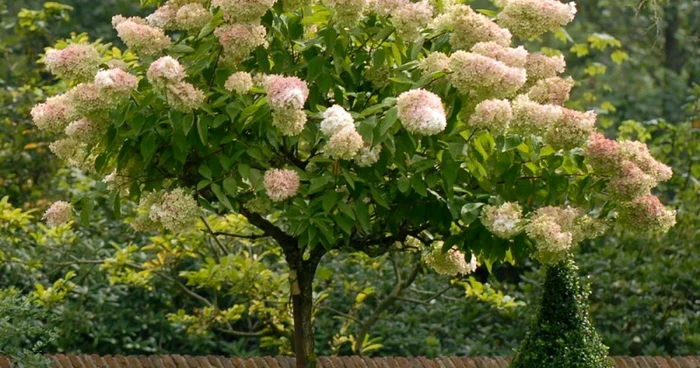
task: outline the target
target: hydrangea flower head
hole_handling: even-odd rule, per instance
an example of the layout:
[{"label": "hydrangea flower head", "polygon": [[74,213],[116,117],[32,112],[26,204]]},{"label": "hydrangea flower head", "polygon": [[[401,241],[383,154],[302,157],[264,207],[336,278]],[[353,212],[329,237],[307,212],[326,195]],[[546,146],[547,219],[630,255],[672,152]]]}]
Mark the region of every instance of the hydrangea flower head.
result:
[{"label": "hydrangea flower head", "polygon": [[320,125],[320,129],[325,136],[330,137],[339,131],[346,128],[350,128],[354,129],[354,120],[351,114],[345,110],[341,105],[334,105],[323,112],[323,119]]},{"label": "hydrangea flower head", "polygon": [[561,107],[553,105],[544,105],[531,101],[527,95],[519,95],[512,103],[513,119],[511,123],[511,129],[514,133],[524,135],[534,135],[543,136],[556,122],[560,120],[562,113]]},{"label": "hydrangea flower head", "polygon": [[525,69],[510,67],[502,62],[483,55],[461,51],[457,51],[450,56],[450,70],[452,73],[449,77],[454,86],[461,92],[465,94],[473,94],[484,99],[489,98],[500,98],[512,96],[526,83],[526,74]]},{"label": "hydrangea flower head", "polygon": [[429,91],[422,89],[415,89],[403,93],[397,97],[397,103],[398,116],[405,128],[410,132],[422,135],[434,135],[443,131],[446,127],[446,117],[444,107],[439,96]]},{"label": "hydrangea flower head", "polygon": [[49,226],[59,226],[68,222],[72,219],[72,205],[65,201],[57,201],[52,204],[48,210],[44,213],[43,218]]},{"label": "hydrangea flower head", "polygon": [[521,223],[522,221],[522,207],[516,203],[507,202],[500,206],[485,205],[481,213],[481,223],[493,234],[504,239],[510,239],[522,231]]},{"label": "hydrangea flower head", "polygon": [[239,62],[246,58],[250,53],[258,47],[266,44],[266,36],[267,32],[264,26],[253,24],[224,24],[215,29],[214,34],[218,39],[223,48],[226,57],[235,63]]},{"label": "hydrangea flower head", "polygon": [[444,243],[441,240],[433,243],[430,251],[425,255],[424,260],[427,265],[428,265],[439,274],[443,275],[456,276],[461,274],[466,275],[475,271],[478,266],[476,258],[473,254],[469,262],[466,261],[464,253],[453,247],[446,252],[443,252],[443,247]]},{"label": "hydrangea flower head", "polygon": [[253,80],[251,74],[246,72],[240,71],[234,73],[229,77],[225,83],[225,88],[231,92],[235,92],[242,95],[248,93],[253,87]]},{"label": "hydrangea flower head", "polygon": [[484,129],[489,131],[495,135],[504,135],[507,131],[510,123],[513,118],[512,108],[510,102],[507,100],[492,99],[483,101],[477,105],[474,112],[471,116],[469,121],[469,125],[476,129]]},{"label": "hydrangea flower head", "polygon": [[266,80],[265,87],[268,97],[268,102],[271,108],[276,110],[291,109],[302,110],[309,94],[309,90],[306,83],[302,80],[296,77],[273,76]]},{"label": "hydrangea flower head", "polygon": [[212,20],[212,14],[199,3],[193,3],[185,5],[178,9],[175,18],[175,23],[179,29],[190,31],[191,30],[200,30]]},{"label": "hydrangea flower head", "polygon": [[55,75],[70,80],[84,81],[92,79],[95,74],[98,70],[101,63],[101,57],[97,49],[93,45],[77,44],[72,44],[62,50],[53,49],[49,49],[46,53],[44,60],[50,72]]},{"label": "hydrangea flower head", "polygon": [[129,97],[131,93],[137,89],[139,81],[137,77],[119,68],[115,68],[107,70],[101,70],[95,75],[94,82],[95,85],[103,96],[108,102],[118,102]]},{"label": "hydrangea flower head", "polygon": [[547,142],[556,149],[570,150],[585,145],[590,136],[594,133],[595,129],[596,115],[593,111],[581,112],[565,108],[560,108],[561,114],[549,131],[547,135]]},{"label": "hydrangea flower head", "polygon": [[273,110],[272,115],[273,119],[272,124],[279,129],[282,134],[286,136],[295,136],[300,134],[303,130],[307,121],[307,115],[303,110],[287,109],[283,109],[281,110]]},{"label": "hydrangea flower head", "polygon": [[618,221],[625,226],[632,229],[655,233],[662,233],[666,232],[676,224],[676,211],[666,209],[657,197],[651,194],[647,194],[636,198],[630,202],[623,202],[618,208]]},{"label": "hydrangea flower head", "polygon": [[118,15],[112,18],[112,23],[119,37],[129,48],[142,55],[150,56],[155,55],[170,47],[172,43],[170,37],[166,35],[161,28],[149,26],[144,19],[136,17],[126,18],[120,15]]},{"label": "hydrangea flower head", "polygon": [[300,180],[299,176],[295,171],[287,169],[269,169],[264,176],[264,184],[267,195],[273,201],[277,202],[286,200],[296,195],[300,186]]},{"label": "hydrangea flower head", "polygon": [[56,133],[64,130],[67,125],[79,117],[79,116],[72,104],[68,95],[64,94],[54,96],[47,99],[44,103],[40,103],[33,107],[31,111],[31,115],[34,122],[40,130]]},{"label": "hydrangea flower head", "polygon": [[575,3],[571,2],[567,4],[563,4],[558,0],[507,0],[504,7],[497,18],[500,25],[507,28],[514,34],[522,39],[530,39],[555,30],[571,22],[574,18],[577,11]]},{"label": "hydrangea flower head", "polygon": [[334,133],[330,138],[325,147],[325,153],[330,157],[342,160],[349,160],[354,158],[362,148],[364,144],[363,140],[359,133],[356,130],[354,126],[348,126]]},{"label": "hydrangea flower head", "polygon": [[570,77],[565,78],[557,77],[550,77],[550,78],[538,80],[534,86],[528,91],[528,97],[533,101],[544,104],[550,104],[562,106],[569,98],[571,90],[574,85],[574,80]]},{"label": "hydrangea flower head", "polygon": [[511,48],[492,41],[488,42],[479,42],[472,47],[471,52],[485,56],[499,61],[511,67],[524,68],[526,64],[528,53],[522,45],[516,48]]},{"label": "hydrangea flower head", "polygon": [[427,0],[423,0],[418,2],[405,2],[393,10],[392,15],[392,21],[398,35],[404,39],[409,41],[413,40],[419,36],[421,30],[427,26],[432,19],[433,13],[433,8]]},{"label": "hydrangea flower head", "polygon": [[213,0],[212,5],[221,9],[225,20],[230,23],[249,23],[258,22],[263,15],[274,5],[275,1],[273,0]]},{"label": "hydrangea flower head", "polygon": [[379,160],[382,149],[382,146],[377,146],[373,147],[363,147],[355,157],[354,162],[360,167],[368,167],[374,165]]}]

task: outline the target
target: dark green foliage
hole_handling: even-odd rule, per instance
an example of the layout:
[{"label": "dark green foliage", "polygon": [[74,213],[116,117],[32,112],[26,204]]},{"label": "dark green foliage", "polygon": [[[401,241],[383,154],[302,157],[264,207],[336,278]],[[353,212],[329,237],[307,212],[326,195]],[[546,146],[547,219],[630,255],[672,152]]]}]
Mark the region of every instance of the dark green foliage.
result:
[{"label": "dark green foliage", "polygon": [[15,290],[0,290],[0,356],[7,356],[12,358],[16,367],[39,368],[49,367],[49,361],[41,355],[47,344],[54,340],[56,336],[56,332],[41,321],[47,318],[48,314],[43,308],[33,304]]},{"label": "dark green foliage", "polygon": [[607,348],[603,343],[591,323],[588,313],[587,288],[582,286],[577,274],[578,269],[571,258],[554,266],[547,266],[545,281],[537,314],[511,366],[513,368],[606,368],[611,366],[607,356]]}]

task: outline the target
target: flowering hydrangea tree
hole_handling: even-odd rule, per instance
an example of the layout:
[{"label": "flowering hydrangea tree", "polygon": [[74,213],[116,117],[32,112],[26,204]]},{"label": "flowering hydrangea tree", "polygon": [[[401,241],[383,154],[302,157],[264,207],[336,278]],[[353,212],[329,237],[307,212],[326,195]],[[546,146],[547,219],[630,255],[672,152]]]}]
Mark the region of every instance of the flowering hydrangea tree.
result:
[{"label": "flowering hydrangea tree", "polygon": [[[614,221],[637,230],[667,231],[675,217],[649,191],[672,174],[669,168],[653,159],[642,143],[610,140],[595,132],[596,113],[576,111],[563,106],[575,82],[564,76],[565,62],[562,56],[529,51],[518,44],[568,24],[576,13],[575,5],[552,0],[499,0],[495,18],[460,3],[398,0],[212,0],[141,1],[159,7],[146,19],[116,15],[112,24],[129,52],[107,52],[93,45],[72,44],[48,50],[44,59],[48,69],[75,87],[36,106],[31,113],[39,129],[66,134],[51,145],[52,151],[72,166],[102,177],[117,206],[126,197],[140,202],[131,223],[135,230],[186,230],[202,217],[202,211],[240,214],[279,245],[289,266],[298,367],[315,365],[312,323],[312,281],[319,262],[331,249],[353,249],[373,255],[416,241],[430,248],[425,261],[442,274],[470,273],[477,266],[531,255],[556,272],[570,263],[569,255],[576,244],[601,234]],[[71,208],[60,202],[45,215],[50,223],[64,222]],[[77,210],[90,210],[90,198],[74,199]]]}]

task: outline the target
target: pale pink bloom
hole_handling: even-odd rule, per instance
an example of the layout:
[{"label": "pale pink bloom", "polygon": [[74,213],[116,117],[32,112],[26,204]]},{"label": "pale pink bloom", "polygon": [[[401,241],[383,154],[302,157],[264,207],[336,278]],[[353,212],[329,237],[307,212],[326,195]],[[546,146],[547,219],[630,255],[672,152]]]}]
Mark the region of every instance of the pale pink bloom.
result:
[{"label": "pale pink bloom", "polygon": [[46,53],[44,60],[50,72],[55,75],[65,79],[83,81],[91,79],[97,71],[101,62],[101,57],[97,49],[93,45],[77,44],[72,44],[62,50],[53,49],[49,49]]},{"label": "pale pink bloom", "polygon": [[81,83],[66,93],[71,101],[71,104],[80,115],[88,115],[99,111],[108,110],[109,105],[104,96],[100,93],[100,89],[93,83]]},{"label": "pale pink bloom", "polygon": [[196,3],[183,5],[176,13],[175,22],[178,29],[187,30],[200,30],[212,20],[212,14],[200,4]]},{"label": "pale pink bloom", "polygon": [[253,86],[253,80],[251,75],[247,72],[240,71],[232,74],[226,81],[224,86],[228,91],[235,92],[239,94],[245,94],[249,92]]},{"label": "pale pink bloom", "polygon": [[466,261],[464,253],[460,251],[455,247],[450,248],[447,252],[443,252],[443,247],[444,243],[441,241],[436,241],[431,247],[430,251],[425,255],[424,259],[425,263],[429,266],[436,272],[441,275],[456,276],[461,274],[466,275],[475,271],[478,266],[478,264],[474,255],[472,255],[469,262]]},{"label": "pale pink bloom", "polygon": [[527,78],[529,83],[533,83],[538,80],[554,77],[564,72],[566,67],[566,61],[562,55],[551,56],[547,56],[543,54],[535,53],[527,56],[525,68],[527,72]]},{"label": "pale pink bloom", "polygon": [[282,109],[280,110],[272,110],[272,116],[273,118],[272,125],[279,129],[283,136],[295,136],[300,134],[303,130],[307,121],[307,117],[304,110],[288,109]]},{"label": "pale pink bloom", "polygon": [[354,158],[354,162],[360,167],[368,167],[374,165],[379,160],[382,149],[382,146],[379,145],[374,147],[363,147]]},{"label": "pale pink bloom", "polygon": [[407,0],[375,0],[372,5],[377,13],[382,16],[388,16],[392,14],[396,10],[410,2]]},{"label": "pale pink bloom", "polygon": [[254,50],[260,46],[266,45],[266,30],[264,26],[252,24],[224,24],[215,29],[214,34],[218,39],[224,50],[225,56],[235,62],[239,62],[244,59]]},{"label": "pale pink bloom", "polygon": [[123,71],[128,71],[129,67],[127,63],[125,61],[117,59],[113,59],[106,62],[106,64],[109,69],[119,69]]},{"label": "pale pink bloom", "polygon": [[221,9],[224,15],[225,20],[230,23],[246,23],[259,22],[260,18],[274,5],[275,0],[213,0],[212,5]]},{"label": "pale pink bloom", "polygon": [[178,7],[174,5],[170,4],[166,4],[156,9],[156,11],[145,18],[150,26],[156,27],[167,30],[176,29],[176,23],[175,19],[178,11]]},{"label": "pale pink bloom", "polygon": [[499,44],[505,47],[509,46],[511,42],[511,35],[508,30],[500,27],[486,16],[477,13],[468,5],[459,4],[449,8],[447,12],[438,16],[434,21],[432,26],[438,30],[447,30],[452,32],[450,42],[454,50],[469,50],[476,44],[480,42],[487,42],[491,41]]},{"label": "pale pink bloom", "polygon": [[620,162],[620,150],[619,143],[614,140],[608,139],[603,135],[599,133],[593,133],[590,137],[584,151],[587,160],[597,174],[607,175],[612,174],[616,171]]},{"label": "pale pink bloom", "polygon": [[542,136],[556,124],[561,117],[562,113],[561,107],[553,105],[543,105],[532,101],[525,95],[519,95],[512,103],[513,118],[510,127],[513,133],[523,135],[535,135]]},{"label": "pale pink bloom", "polygon": [[485,228],[489,230],[493,234],[498,237],[505,239],[509,239],[519,234],[522,230],[522,207],[517,203],[507,202],[499,206],[485,205],[481,213],[480,219]]},{"label": "pale pink bloom", "polygon": [[464,94],[471,94],[480,99],[509,97],[516,93],[526,82],[526,74],[524,69],[510,67],[500,61],[478,54],[461,51],[456,51],[450,58],[450,70],[452,73],[449,77],[454,87]]},{"label": "pale pink bloom", "polygon": [[125,175],[121,175],[115,168],[110,174],[106,175],[102,181],[104,183],[107,185],[107,189],[113,191],[117,190],[123,195],[128,195],[131,182],[129,177]]},{"label": "pale pink bloom", "polygon": [[325,154],[330,157],[341,160],[350,160],[354,158],[363,147],[364,143],[362,138],[358,132],[356,131],[354,126],[348,126],[334,133],[328,141],[325,147]]},{"label": "pale pink bloom", "polygon": [[620,145],[620,154],[623,159],[629,160],[639,166],[641,170],[652,177],[658,182],[669,180],[673,174],[672,169],[668,166],[656,160],[651,154],[646,144],[636,141],[623,141],[619,143]]},{"label": "pale pink bloom", "polygon": [[399,118],[404,126],[409,132],[428,136],[437,134],[443,131],[446,127],[446,115],[442,101],[439,96],[429,91],[422,89],[416,89],[405,92],[398,96],[396,103]]},{"label": "pale pink bloom", "polygon": [[529,90],[528,95],[529,98],[534,101],[545,104],[562,105],[569,99],[571,90],[574,85],[574,80],[570,77],[565,78],[557,77],[552,77],[550,78],[538,80],[534,86]]},{"label": "pale pink bloom", "polygon": [[91,143],[100,138],[100,134],[103,130],[101,126],[95,122],[86,118],[82,118],[71,123],[66,127],[65,132],[67,136],[76,140],[80,142]]},{"label": "pale pink bloom", "polygon": [[561,108],[561,114],[549,131],[546,139],[549,144],[556,149],[561,149],[568,150],[580,147],[586,144],[587,140],[595,131],[596,114],[592,111],[585,112],[581,112],[565,108]]},{"label": "pale pink bloom", "polygon": [[424,58],[419,61],[418,68],[422,70],[425,74],[432,74],[438,72],[443,72],[449,69],[450,58],[445,54],[441,52],[431,52]]},{"label": "pale pink bloom", "polygon": [[474,112],[469,119],[469,125],[476,129],[485,129],[491,132],[495,135],[504,135],[507,131],[510,123],[513,117],[512,109],[509,100],[501,100],[493,99],[483,101],[477,105]]},{"label": "pale pink bloom", "polygon": [[171,84],[179,84],[185,79],[185,71],[181,64],[175,59],[169,56],[165,56],[158,59],[151,64],[147,72],[148,81],[154,86],[161,89]]},{"label": "pale pink bloom", "polygon": [[618,207],[618,221],[624,226],[634,230],[655,233],[665,233],[676,224],[676,211],[666,209],[657,197],[651,194],[647,194],[636,198],[630,202],[622,202]]},{"label": "pale pink bloom", "polygon": [[179,83],[167,85],[165,93],[168,104],[176,110],[184,112],[188,112],[199,108],[204,103],[205,97],[204,92],[188,82],[181,82]]},{"label": "pale pink bloom", "polygon": [[131,49],[139,54],[149,56],[156,55],[171,46],[171,39],[164,33],[163,29],[155,27],[149,26],[144,19],[136,17],[126,18],[120,15],[116,15],[112,20],[113,25],[120,39]]},{"label": "pale pink bloom", "polygon": [[500,25],[507,28],[515,35],[522,39],[530,39],[548,32],[554,31],[563,26],[571,22],[574,18],[577,11],[575,3],[571,2],[567,4],[563,4],[558,0],[508,0],[505,5],[502,11],[498,14],[497,18]]},{"label": "pale pink bloom", "polygon": [[201,214],[201,210],[193,196],[181,188],[177,188],[169,192],[163,192],[159,202],[151,206],[149,216],[152,221],[162,224],[163,227],[174,232],[179,232],[191,228],[198,219]]},{"label": "pale pink bloom", "polygon": [[63,138],[53,142],[49,145],[49,149],[59,158],[67,162],[70,166],[77,167],[81,163],[85,156],[83,149],[86,145],[85,143],[73,138]]},{"label": "pale pink bloom", "polygon": [[525,68],[528,53],[523,46],[519,46],[516,48],[511,48],[492,41],[488,42],[479,42],[472,47],[471,52],[492,58],[502,62],[508,66],[518,68]]},{"label": "pale pink bloom", "polygon": [[43,218],[49,226],[59,226],[64,224],[68,222],[72,219],[72,205],[65,201],[57,201],[52,204],[48,210],[44,213]]},{"label": "pale pink bloom", "polygon": [[79,116],[72,105],[69,97],[66,93],[48,98],[44,103],[40,103],[33,107],[31,111],[31,115],[34,122],[40,130],[56,133],[61,131],[72,121],[78,118]]},{"label": "pale pink bloom", "polygon": [[286,169],[269,169],[264,176],[264,186],[267,194],[272,201],[279,202],[290,198],[296,195],[299,189],[300,183],[299,175],[295,171]]},{"label": "pale pink bloom", "polygon": [[370,4],[368,0],[324,0],[324,4],[335,11],[334,19],[337,24],[344,27],[351,27],[357,24]]},{"label": "pale pink bloom", "polygon": [[429,23],[432,19],[433,13],[433,8],[427,0],[423,0],[415,3],[407,2],[402,4],[397,8],[392,11],[392,21],[398,35],[407,41],[411,41],[418,37],[420,33]]},{"label": "pale pink bloom", "polygon": [[624,201],[628,201],[648,193],[657,183],[653,178],[640,169],[637,165],[630,161],[625,160],[620,164],[619,171],[611,178],[608,186],[611,197]]},{"label": "pale pink bloom", "polygon": [[324,135],[328,137],[332,136],[336,133],[345,128],[349,128],[353,129],[355,128],[353,116],[345,110],[341,105],[333,105],[323,113],[323,119],[320,125],[320,129]]},{"label": "pale pink bloom", "polygon": [[95,76],[94,83],[99,89],[101,94],[110,102],[117,102],[129,97],[131,93],[137,89],[139,81],[137,77],[121,69],[115,68],[112,69],[99,71]]},{"label": "pale pink bloom", "polygon": [[306,82],[296,77],[292,77],[274,76],[266,80],[265,87],[268,103],[273,110],[293,109],[298,110],[303,108],[307,98],[308,98],[309,92]]}]

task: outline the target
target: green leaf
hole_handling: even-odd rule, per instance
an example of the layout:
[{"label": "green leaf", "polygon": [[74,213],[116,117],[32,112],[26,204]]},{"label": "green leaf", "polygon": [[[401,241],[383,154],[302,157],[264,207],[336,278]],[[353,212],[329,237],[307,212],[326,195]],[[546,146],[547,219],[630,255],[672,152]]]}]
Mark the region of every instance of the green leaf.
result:
[{"label": "green leaf", "polygon": [[323,195],[322,200],[322,204],[325,214],[329,214],[336,204],[338,199],[338,194],[334,191],[328,191]]},{"label": "green leaf", "polygon": [[390,130],[398,118],[397,107],[393,107],[387,111],[383,120],[381,124],[380,131],[380,135],[384,136],[383,135]]},{"label": "green leaf", "polygon": [[218,184],[212,184],[211,186],[212,190],[216,196],[220,203],[221,203],[227,208],[230,210],[234,210],[229,200],[223,192],[221,188]]},{"label": "green leaf", "polygon": [[232,177],[227,177],[223,182],[223,186],[224,190],[228,195],[233,196],[231,197],[236,196],[237,192],[238,186],[236,179]]},{"label": "green leaf", "polygon": [[424,197],[428,196],[427,195],[427,188],[425,183],[421,175],[413,175],[411,178],[411,185],[414,190],[420,195]]},{"label": "green leaf", "polygon": [[208,144],[208,125],[206,120],[202,117],[199,118],[197,122],[197,130],[201,141],[203,145],[207,146]]},{"label": "green leaf", "polygon": [[354,203],[356,204],[355,209],[357,216],[358,221],[359,221],[361,226],[365,232],[370,232],[371,228],[370,226],[369,213],[369,207],[361,200],[359,200]]},{"label": "green leaf", "polygon": [[408,177],[402,177],[398,179],[398,188],[402,193],[407,194],[410,190],[410,181]]},{"label": "green leaf", "polygon": [[203,164],[199,166],[198,172],[205,178],[211,180],[212,178],[212,172],[210,168],[205,164]]},{"label": "green leaf", "polygon": [[145,163],[146,162],[149,162],[153,156],[156,151],[157,147],[156,142],[156,135],[152,132],[148,132],[141,141],[140,146],[140,151]]}]

